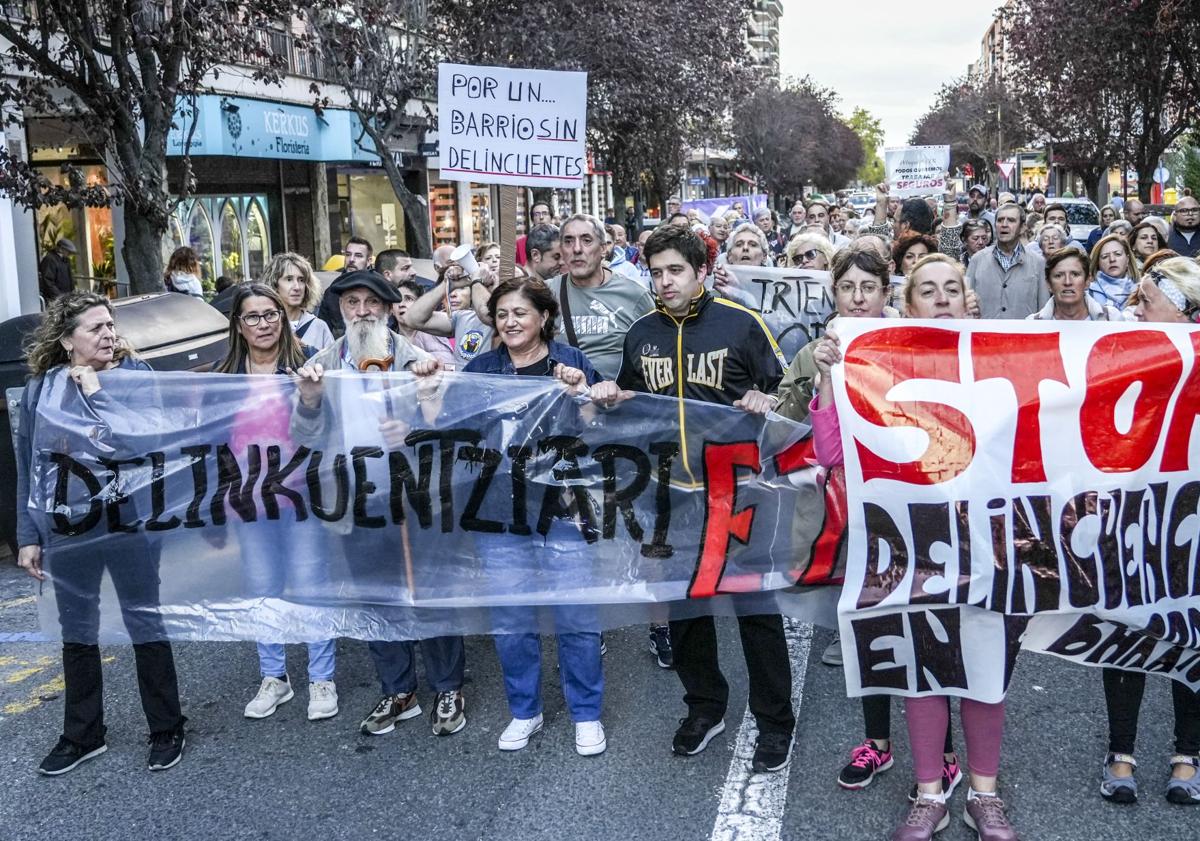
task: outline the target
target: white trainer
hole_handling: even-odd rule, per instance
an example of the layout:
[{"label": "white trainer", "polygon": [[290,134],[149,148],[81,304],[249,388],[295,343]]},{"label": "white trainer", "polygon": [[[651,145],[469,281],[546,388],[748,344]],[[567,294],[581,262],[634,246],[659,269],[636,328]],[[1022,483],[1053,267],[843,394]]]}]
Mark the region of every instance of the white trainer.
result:
[{"label": "white trainer", "polygon": [[278,706],[289,701],[295,696],[290,681],[272,677],[264,677],[256,697],[245,707],[244,716],[253,719],[263,719],[274,714]]},{"label": "white trainer", "polygon": [[582,756],[594,756],[602,753],[607,749],[605,733],[602,723],[597,720],[595,721],[579,722],[575,724],[575,742],[577,753]]},{"label": "white trainer", "polygon": [[543,714],[538,714],[534,718],[528,719],[513,718],[503,732],[499,738],[498,746],[501,751],[513,751],[522,749],[526,747],[531,736],[541,730],[543,725]]},{"label": "white trainer", "polygon": [[335,683],[331,681],[311,681],[309,688],[308,719],[313,721],[331,718],[337,715],[339,711],[338,704],[338,697]]}]

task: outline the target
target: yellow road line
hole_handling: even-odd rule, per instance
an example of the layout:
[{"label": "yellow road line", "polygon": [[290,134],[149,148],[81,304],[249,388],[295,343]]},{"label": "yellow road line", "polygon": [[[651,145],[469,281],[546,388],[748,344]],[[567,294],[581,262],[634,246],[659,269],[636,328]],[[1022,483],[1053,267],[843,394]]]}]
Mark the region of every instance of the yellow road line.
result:
[{"label": "yellow road line", "polygon": [[0,602],[0,610],[21,606],[34,603],[36,600],[36,596],[27,596]]},{"label": "yellow road line", "polygon": [[[65,680],[63,674],[58,674],[51,680],[33,688],[24,700],[9,703],[0,710],[4,715],[17,715],[37,708],[50,696],[61,695],[65,690]],[[108,664],[114,662],[116,658],[112,656],[102,658],[102,663]]]},{"label": "yellow road line", "polygon": [[21,682],[32,676],[40,673],[46,670],[47,666],[37,666],[20,669],[4,676],[2,681],[8,685],[13,685]]}]

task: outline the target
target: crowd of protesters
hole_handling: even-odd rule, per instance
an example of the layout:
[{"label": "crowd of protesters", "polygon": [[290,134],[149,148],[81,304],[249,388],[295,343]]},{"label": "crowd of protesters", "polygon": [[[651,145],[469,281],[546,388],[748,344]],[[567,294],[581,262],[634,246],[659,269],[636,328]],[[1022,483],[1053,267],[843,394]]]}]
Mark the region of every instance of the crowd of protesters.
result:
[{"label": "crowd of protesters", "polygon": [[[1072,238],[1063,205],[971,187],[962,211],[954,188],[939,197],[898,200],[881,184],[873,214],[817,199],[791,206],[782,225],[768,208],[711,216],[670,204],[659,227],[638,231],[582,213],[554,222],[549,205],[537,203],[518,246],[515,277],[500,278],[500,246],[488,242],[458,260],[439,248],[434,279],[417,278],[410,255],[354,238],[345,245],[343,273],[323,292],[309,261],[294,253],[277,254],[255,281],[221,292],[229,314],[229,353],[213,374],[270,374],[246,394],[253,407],[233,436],[282,427],[302,441],[321,434],[346,380],[325,377],[327,371],[408,370],[419,382],[412,423],[432,422],[438,411],[440,371],[551,378],[605,410],[642,391],[678,399],[682,436],[690,400],[812,422],[819,461],[832,468],[842,461],[829,370],[841,357],[835,328],[785,360],[764,319],[739,303],[738,266],[780,266],[827,273],[838,317],[1200,321],[1200,205],[1190,195],[1179,201],[1170,220],[1149,216],[1135,199],[1103,208],[1104,227],[1082,243]],[[1005,705],[962,701],[966,774],[951,739],[946,696],[904,700],[916,784],[895,841],[927,840],[949,823],[947,802],[965,775],[969,780],[964,819],[984,841],[1016,839],[997,786]],[[166,769],[180,760],[186,743],[171,648],[140,606],[156,599],[117,571],[157,563],[148,545],[130,535],[98,557],[70,600],[58,589],[61,621],[96,636],[99,579],[106,567],[113,576],[136,654],[139,684],[152,739],[149,768]],[[27,350],[32,377],[21,409],[18,500],[28,500],[30,425],[55,370],[65,369],[72,393],[54,398],[99,403],[106,398],[100,373],[112,367],[147,367],[119,340],[108,300],[75,291],[55,297]],[[467,726],[462,637],[443,637],[421,642],[369,642],[382,696],[359,725],[364,734],[381,735],[421,715],[415,665],[418,647],[435,697],[428,719],[434,734],[449,736]],[[676,755],[696,755],[724,730],[728,696],[712,617],[671,621],[666,613],[649,628],[649,647],[658,665],[678,673],[687,709],[671,745]],[[753,771],[774,773],[788,766],[796,729],[787,646],[779,613],[747,601],[737,620],[749,681],[749,706],[758,726]],[[563,608],[555,616],[563,691],[581,756],[605,751],[603,638],[588,616]],[[99,649],[87,640],[64,644],[65,725],[58,743],[39,768],[46,775],[62,774],[105,751]],[[542,727],[541,642],[536,634],[498,634],[495,639],[511,715],[497,742],[500,750],[521,750]],[[1133,753],[1145,677],[1109,669],[1103,678],[1110,732],[1100,789],[1106,799],[1129,804],[1139,796]],[[323,529],[294,524],[264,538],[289,549],[288,581],[247,557],[247,585],[256,596],[280,595],[289,583],[320,588]],[[1200,700],[1181,683],[1173,683],[1175,745],[1166,795],[1173,803],[1200,804]],[[496,575],[503,575],[505,556],[534,554],[549,571],[568,572],[588,562],[578,517],[556,521],[554,542],[498,534],[479,546]],[[864,738],[836,778],[841,787],[857,791],[894,765],[889,696],[863,698]],[[296,695],[280,644],[259,643],[260,687],[244,708],[246,718],[265,719]],[[314,721],[338,715],[334,641],[308,643],[308,717]],[[55,571],[24,504],[18,505],[19,564],[37,578]],[[167,272],[172,289],[195,295],[195,254],[176,253]],[[723,377],[700,383],[676,368],[685,357],[721,357]],[[403,423],[385,420],[384,439],[403,442]],[[821,659],[841,665],[836,639]],[[277,385],[296,381],[294,406]]]}]

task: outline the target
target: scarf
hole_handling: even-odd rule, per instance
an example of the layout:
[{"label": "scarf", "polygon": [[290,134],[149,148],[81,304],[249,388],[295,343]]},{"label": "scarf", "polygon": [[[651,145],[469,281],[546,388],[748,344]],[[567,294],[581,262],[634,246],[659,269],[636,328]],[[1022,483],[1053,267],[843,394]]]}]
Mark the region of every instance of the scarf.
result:
[{"label": "scarf", "polygon": [[1088,295],[1101,305],[1110,305],[1119,310],[1123,309],[1135,287],[1135,281],[1130,277],[1114,278],[1099,270],[1095,278],[1088,288]]}]

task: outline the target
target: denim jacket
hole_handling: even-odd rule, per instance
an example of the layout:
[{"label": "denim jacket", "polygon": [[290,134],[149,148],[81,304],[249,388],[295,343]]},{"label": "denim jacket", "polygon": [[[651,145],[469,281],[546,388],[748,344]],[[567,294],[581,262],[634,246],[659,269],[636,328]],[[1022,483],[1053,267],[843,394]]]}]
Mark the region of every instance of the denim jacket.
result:
[{"label": "denim jacket", "polygon": [[[552,365],[561,364],[583,371],[588,386],[596,384],[603,379],[594,368],[584,353],[580,349],[551,340],[549,344],[549,355]],[[516,375],[516,369],[505,345],[501,344],[494,350],[479,355],[466,366],[464,371],[469,373],[500,374]]]}]

